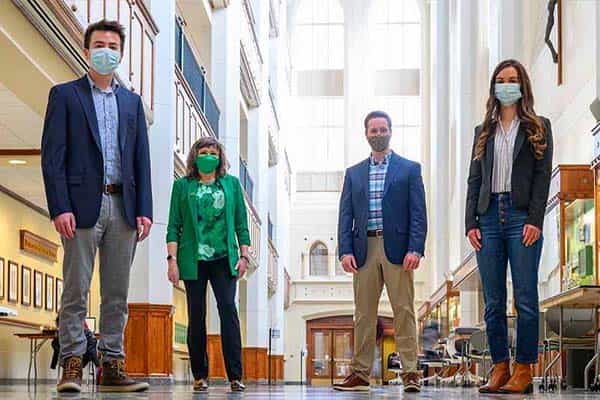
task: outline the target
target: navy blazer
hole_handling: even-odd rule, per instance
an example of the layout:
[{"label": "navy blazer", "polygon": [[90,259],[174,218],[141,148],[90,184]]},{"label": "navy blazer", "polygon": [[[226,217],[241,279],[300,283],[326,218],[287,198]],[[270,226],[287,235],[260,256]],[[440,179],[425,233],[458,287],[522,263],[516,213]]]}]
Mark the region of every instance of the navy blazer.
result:
[{"label": "navy blazer", "polygon": [[[81,79],[54,86],[50,91],[43,131],[41,147],[41,163],[49,212],[52,219],[65,212],[71,212],[75,214],[77,228],[91,228],[96,224],[100,211],[104,180],[104,169],[98,125],[90,84],[86,75]],[[127,222],[132,228],[136,228],[136,217],[143,216],[152,219],[152,197],[149,149],[146,120],[141,98],[121,85],[116,94],[119,114],[118,136],[121,155],[121,170],[123,189],[124,216]]]},{"label": "navy blazer", "polygon": [[[420,164],[403,158],[392,152],[384,185],[383,210],[384,244],[386,257],[392,264],[402,264],[405,256],[410,250],[424,255],[427,229],[426,202]],[[367,235],[369,211],[369,158],[351,167],[346,170],[343,189],[340,201],[338,228],[339,257],[350,254],[355,256],[358,267],[365,265],[367,254]]]}]

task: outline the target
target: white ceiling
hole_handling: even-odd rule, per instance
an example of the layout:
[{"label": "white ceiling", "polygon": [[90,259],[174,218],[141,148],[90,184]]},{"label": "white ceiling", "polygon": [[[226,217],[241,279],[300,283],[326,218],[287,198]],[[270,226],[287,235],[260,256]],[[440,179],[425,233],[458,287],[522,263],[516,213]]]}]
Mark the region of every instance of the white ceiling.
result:
[{"label": "white ceiling", "polygon": [[[39,149],[43,124],[42,116],[37,114],[20,100],[17,96],[0,83],[0,149]],[[42,208],[47,209],[40,165],[40,156],[0,156],[0,184],[15,193]],[[26,161],[25,165],[12,165],[8,162],[15,159]]]},{"label": "white ceiling", "polygon": [[0,81],[0,149],[40,149],[41,136],[43,125],[43,117],[37,114],[19,99],[15,94],[10,91]]}]

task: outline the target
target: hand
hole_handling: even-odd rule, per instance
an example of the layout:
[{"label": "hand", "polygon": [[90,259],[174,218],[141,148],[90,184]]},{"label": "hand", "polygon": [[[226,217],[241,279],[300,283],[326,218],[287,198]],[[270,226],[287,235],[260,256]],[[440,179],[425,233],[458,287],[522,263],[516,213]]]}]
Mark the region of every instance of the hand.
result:
[{"label": "hand", "polygon": [[168,263],[168,279],[173,285],[177,285],[179,281],[179,273],[178,266],[176,260],[170,260]]},{"label": "hand", "polygon": [[473,248],[478,252],[480,251],[482,247],[481,240],[482,238],[480,230],[476,228],[474,228],[469,231],[467,236]]},{"label": "hand", "polygon": [[341,262],[343,270],[348,273],[356,274],[358,273],[358,269],[355,257],[352,255],[346,255],[342,258]]},{"label": "hand", "polygon": [[238,272],[238,277],[236,278],[240,279],[244,276],[247,270],[248,264],[247,260],[244,258],[240,258],[237,263],[236,268],[236,269]]},{"label": "hand", "polygon": [[138,241],[142,241],[148,237],[152,225],[152,221],[149,218],[141,216],[143,217],[136,217],[138,236]]},{"label": "hand", "polygon": [[413,253],[407,253],[404,259],[403,263],[403,267],[405,271],[408,271],[415,270],[419,267],[420,263],[420,257],[417,255]]},{"label": "hand", "polygon": [[541,231],[538,227],[528,224],[527,223],[524,227],[523,234],[523,244],[527,247],[529,247],[533,245],[541,236]]},{"label": "hand", "polygon": [[53,220],[56,231],[62,236],[68,239],[73,239],[76,229],[76,222],[75,217],[73,213],[67,212],[68,213],[63,213],[59,215]]}]

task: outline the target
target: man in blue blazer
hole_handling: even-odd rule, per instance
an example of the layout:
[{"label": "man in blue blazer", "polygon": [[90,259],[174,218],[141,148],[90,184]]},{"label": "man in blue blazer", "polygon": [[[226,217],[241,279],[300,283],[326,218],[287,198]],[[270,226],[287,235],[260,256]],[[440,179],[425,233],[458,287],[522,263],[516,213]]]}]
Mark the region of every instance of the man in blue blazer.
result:
[{"label": "man in blue blazer", "polygon": [[340,202],[338,230],[339,256],[344,270],[353,275],[355,305],[354,328],[354,354],[351,366],[352,373],[341,383],[334,386],[336,390],[349,391],[368,390],[376,340],[376,325],[379,300],[385,283],[394,315],[396,350],[400,355],[403,371],[404,390],[408,392],[420,392],[420,387],[417,366],[417,336],[414,306],[414,274],[424,253],[427,228],[426,203],[420,165],[396,155],[389,146],[392,133],[390,116],[383,112],[375,111],[367,115],[364,123],[366,137],[372,149],[370,157],[362,162],[347,169]]},{"label": "man in blue blazer", "polygon": [[91,67],[87,74],[78,80],[58,85],[51,89],[46,114],[42,139],[42,169],[49,212],[56,229],[60,233],[64,249],[63,271],[64,285],[60,314],[59,337],[63,375],[56,389],[60,392],[81,392],[82,358],[86,351],[86,340],[83,330],[83,322],[87,312],[87,302],[95,257],[98,249],[100,258],[101,305],[99,350],[102,357],[102,374],[99,382],[101,391],[142,391],[148,388],[147,383],[137,383],[128,377],[124,368],[123,336],[128,314],[127,300],[130,272],[137,243],[148,236],[152,222],[152,196],[148,138],[143,104],[140,97],[119,84],[114,75],[122,57],[124,30],[118,22],[103,20],[89,26],[84,35],[84,53]]}]

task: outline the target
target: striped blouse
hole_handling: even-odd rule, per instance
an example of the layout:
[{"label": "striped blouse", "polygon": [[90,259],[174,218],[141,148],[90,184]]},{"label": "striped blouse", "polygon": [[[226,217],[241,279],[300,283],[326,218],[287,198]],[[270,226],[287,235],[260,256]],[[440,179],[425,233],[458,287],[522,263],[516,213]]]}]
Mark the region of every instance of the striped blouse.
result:
[{"label": "striped blouse", "polygon": [[520,124],[520,120],[516,118],[512,122],[507,132],[505,131],[500,121],[497,125],[494,146],[494,160],[492,176],[492,193],[503,193],[512,191],[511,179],[513,164],[513,157],[515,144]]}]

